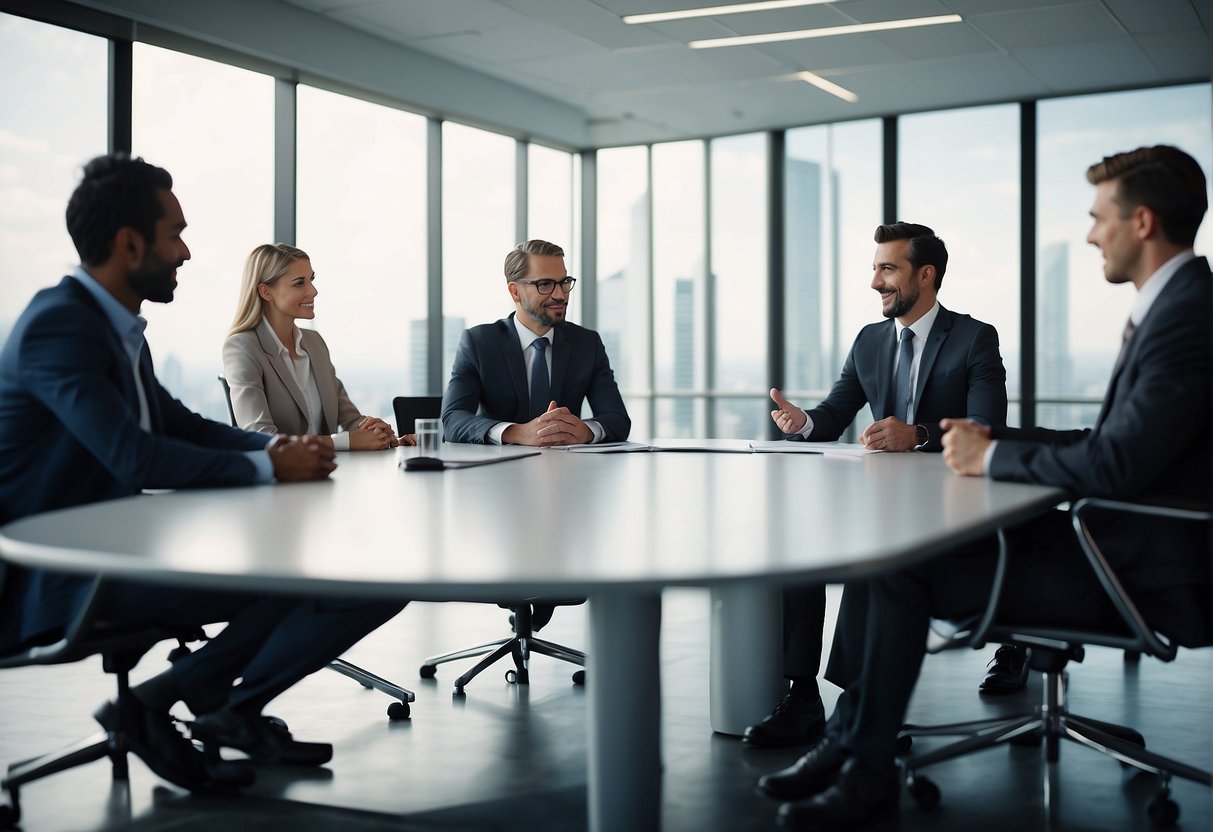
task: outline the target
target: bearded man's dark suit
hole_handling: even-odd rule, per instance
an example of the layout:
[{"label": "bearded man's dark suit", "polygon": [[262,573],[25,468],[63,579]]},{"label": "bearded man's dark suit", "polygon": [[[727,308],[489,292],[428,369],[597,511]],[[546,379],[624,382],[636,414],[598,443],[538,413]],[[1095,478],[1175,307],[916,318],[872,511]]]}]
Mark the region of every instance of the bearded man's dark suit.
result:
[{"label": "bearded man's dark suit", "polygon": [[[999,350],[996,328],[966,315],[952,312],[941,306],[923,348],[914,394],[914,422],[927,428],[929,439],[923,450],[941,451],[939,421],[958,412],[995,427],[1005,427],[1007,411],[1006,374]],[[857,336],[837,382],[823,403],[806,412],[813,423],[808,441],[836,441],[866,403],[876,421],[893,415],[895,403],[893,369],[898,337],[894,319],[863,327]],[[825,589],[822,585],[788,588],[784,593],[784,673],[791,678],[814,678],[819,671],[825,610]],[[800,439],[800,435],[789,435],[789,439]]]},{"label": "bearded man's dark suit", "polygon": [[[158,384],[146,346],[139,355],[140,379],[146,398],[150,430],[140,428],[140,406],[130,357],[99,303],[76,277],[65,277],[57,286],[40,291],[18,319],[0,355],[0,523],[40,512],[138,494],[142,489],[248,485],[256,481],[256,468],[245,452],[264,449],[272,437],[238,430],[192,413]],[[220,635],[173,665],[194,714],[231,704],[256,709],[306,675],[322,667],[399,610],[401,603],[254,597],[234,593],[173,590],[117,581],[110,583],[99,618],[113,624],[187,626],[229,621]],[[84,606],[94,578],[0,564],[4,577],[0,608],[0,654],[60,637]]]}]

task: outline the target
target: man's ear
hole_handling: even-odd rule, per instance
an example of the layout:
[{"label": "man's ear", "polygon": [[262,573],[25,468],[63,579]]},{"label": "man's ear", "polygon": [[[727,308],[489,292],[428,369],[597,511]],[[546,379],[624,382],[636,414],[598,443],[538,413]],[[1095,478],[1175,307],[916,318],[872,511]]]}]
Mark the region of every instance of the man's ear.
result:
[{"label": "man's ear", "polygon": [[516,281],[509,281],[507,284],[507,289],[513,301],[516,303],[520,303],[520,290]]},{"label": "man's ear", "polygon": [[1145,205],[1139,205],[1133,211],[1131,217],[1135,233],[1140,240],[1147,240],[1159,234],[1161,230],[1158,222],[1158,218],[1154,211]]},{"label": "man's ear", "polygon": [[936,267],[930,264],[926,264],[919,270],[918,277],[921,287],[934,286],[936,274]]},{"label": "man's ear", "polygon": [[124,226],[119,229],[115,236],[112,256],[129,269],[133,269],[141,265],[146,249],[146,242],[142,234],[132,227]]}]

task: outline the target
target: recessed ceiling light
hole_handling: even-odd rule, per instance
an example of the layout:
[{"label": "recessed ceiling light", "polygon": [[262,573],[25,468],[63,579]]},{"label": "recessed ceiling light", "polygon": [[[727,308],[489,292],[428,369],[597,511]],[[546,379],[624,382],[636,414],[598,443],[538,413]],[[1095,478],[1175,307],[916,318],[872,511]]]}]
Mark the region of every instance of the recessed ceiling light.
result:
[{"label": "recessed ceiling light", "polygon": [[743,45],[750,45],[775,42],[874,32],[963,22],[960,15],[951,14],[938,16],[810,29],[692,41],[687,45],[691,48],[701,49]]},{"label": "recessed ceiling light", "polygon": [[839,0],[760,0],[759,2],[739,3],[717,6],[656,13],[634,14],[621,16],[624,24],[636,24],[653,23],[692,18],[725,15],[748,12],[780,9],[836,2]]},{"label": "recessed ceiling light", "polygon": [[858,96],[854,93],[810,71],[803,71],[796,73],[796,77],[850,103],[854,103],[858,100]]}]

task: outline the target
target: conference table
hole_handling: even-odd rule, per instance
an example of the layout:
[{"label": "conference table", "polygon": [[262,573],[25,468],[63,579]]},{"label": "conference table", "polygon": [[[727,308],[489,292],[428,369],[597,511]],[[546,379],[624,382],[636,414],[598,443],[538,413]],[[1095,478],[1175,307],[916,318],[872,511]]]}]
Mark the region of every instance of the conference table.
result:
[{"label": "conference table", "polygon": [[[905,566],[1046,510],[1065,497],[1058,489],[954,476],[938,455],[915,453],[844,456],[799,453],[657,452],[590,454],[556,450],[487,465],[439,471],[404,470],[396,463],[412,451],[342,454],[331,480],[314,483],[153,493],[32,516],[0,528],[0,557],[22,565],[190,587],[435,600],[485,600],[537,596],[588,597],[588,825],[593,831],[658,829],[661,797],[659,630],[664,587],[703,586],[712,592],[711,726],[735,734],[770,710],[780,696],[780,586],[793,582],[842,582]],[[517,449],[443,445],[444,459],[480,459],[508,454]],[[737,450],[737,443],[720,442],[712,450]]]}]

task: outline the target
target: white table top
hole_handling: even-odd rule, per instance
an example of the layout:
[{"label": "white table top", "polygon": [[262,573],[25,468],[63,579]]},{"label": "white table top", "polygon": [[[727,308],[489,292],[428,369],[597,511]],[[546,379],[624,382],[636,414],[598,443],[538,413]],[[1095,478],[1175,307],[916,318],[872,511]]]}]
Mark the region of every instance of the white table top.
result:
[{"label": "white table top", "polygon": [[[634,591],[673,585],[712,585],[747,579],[805,578],[838,581],[910,562],[1039,511],[1064,497],[1057,489],[957,477],[947,470],[940,456],[910,453],[841,458],[811,454],[641,453],[594,455],[549,451],[538,456],[486,466],[438,472],[402,471],[391,452],[342,454],[332,482],[182,491],[129,498],[28,517],[0,529],[0,554],[13,563],[71,571],[91,571],[199,586],[445,599],[494,600],[506,595],[561,597],[620,589]],[[494,449],[443,446],[445,456],[496,453]]]}]

